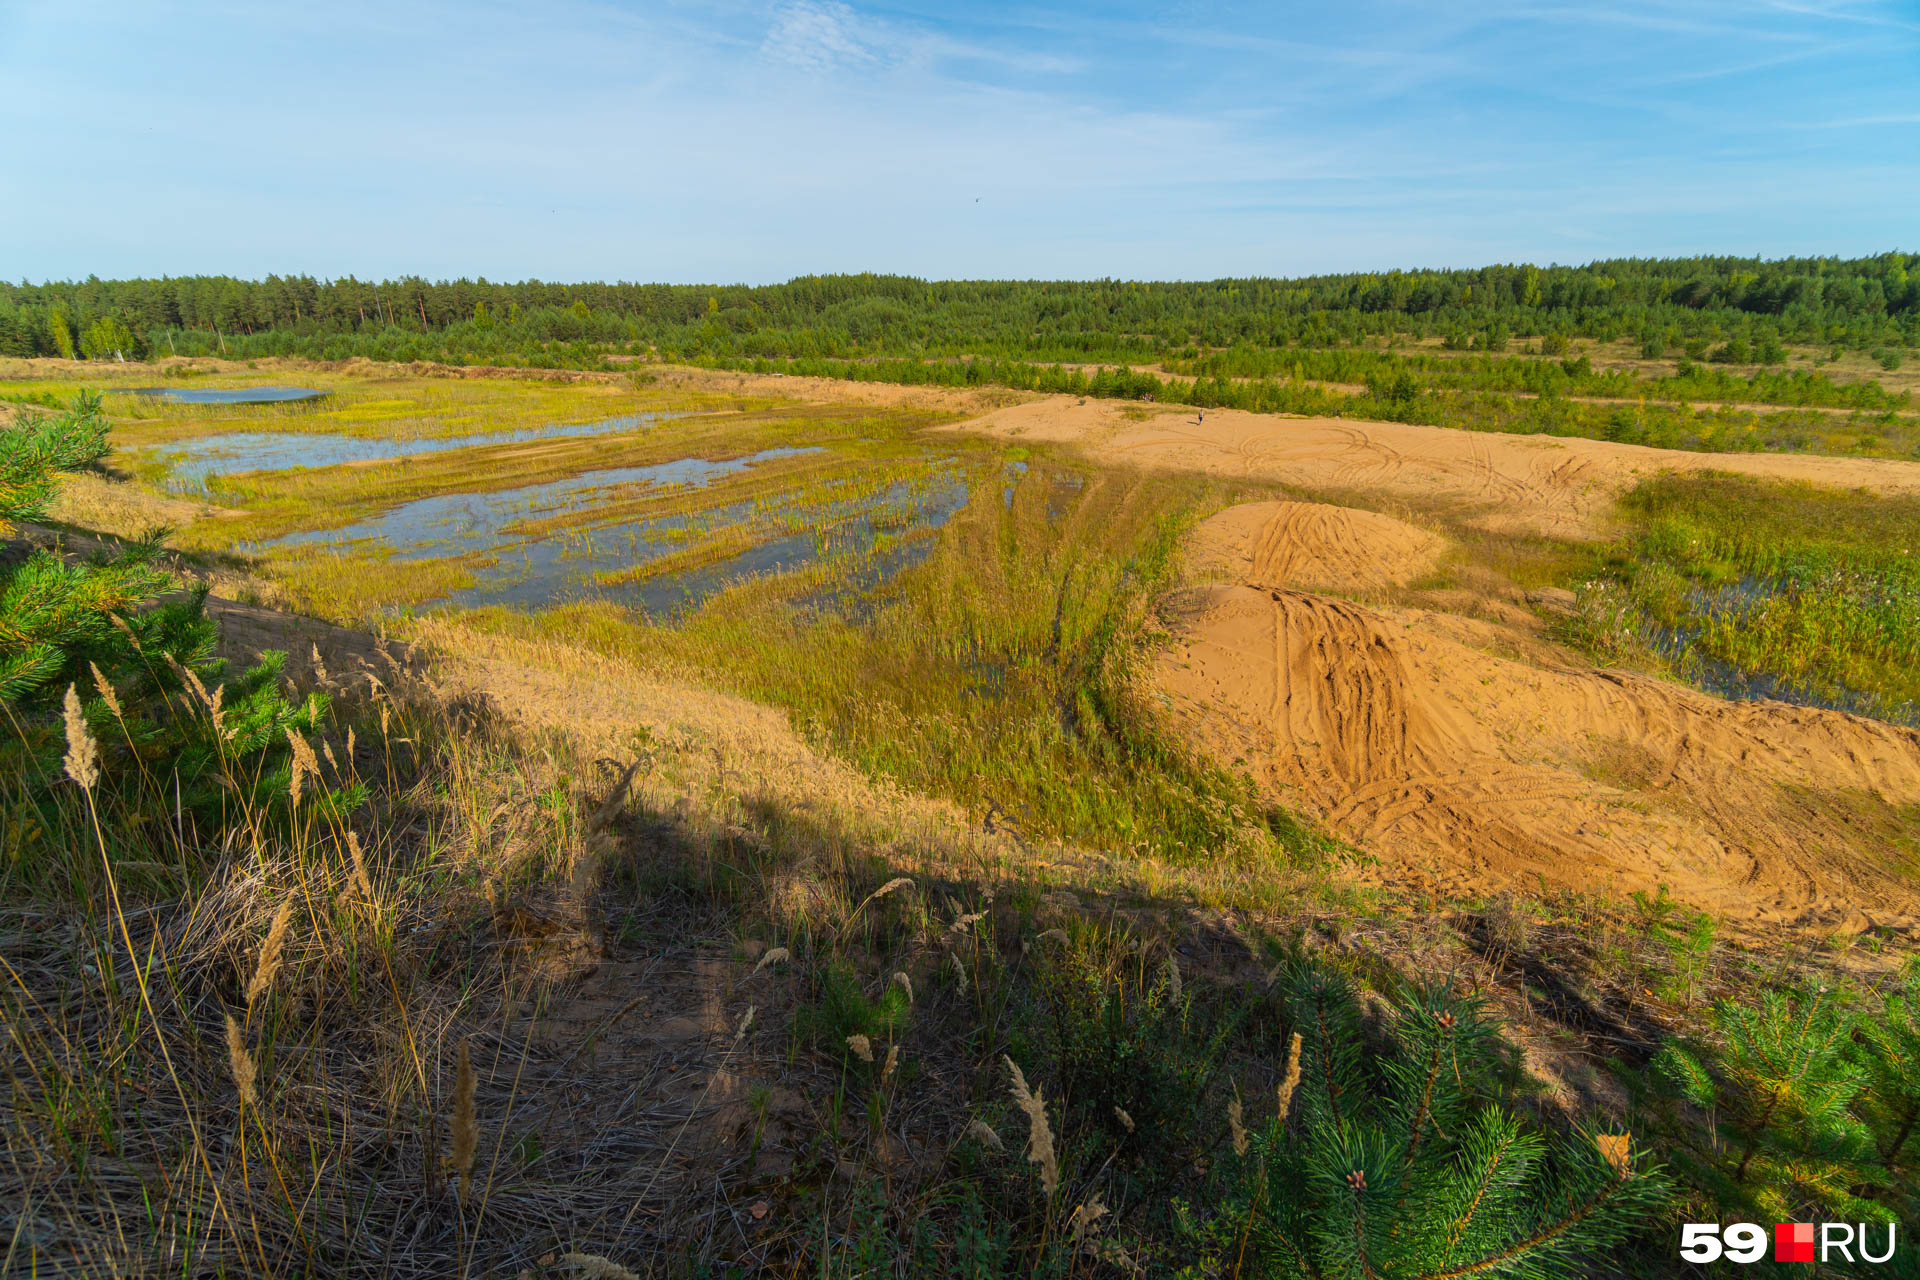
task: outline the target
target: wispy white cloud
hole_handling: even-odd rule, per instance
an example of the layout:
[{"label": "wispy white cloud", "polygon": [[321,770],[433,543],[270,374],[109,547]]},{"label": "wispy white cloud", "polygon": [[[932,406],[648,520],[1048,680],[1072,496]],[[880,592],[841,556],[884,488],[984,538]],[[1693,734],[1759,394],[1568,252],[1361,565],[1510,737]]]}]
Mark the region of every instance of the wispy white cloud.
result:
[{"label": "wispy white cloud", "polygon": [[1880,0],[1869,0],[1865,3],[1812,3],[1805,0],[1765,0],[1764,7],[1773,11],[1831,22],[1858,24],[1920,32],[1920,21],[1901,11],[1911,7],[1886,4]]},{"label": "wispy white cloud", "polygon": [[1796,48],[1772,56],[1719,65],[1699,67],[1643,80],[1641,84],[1648,86],[1671,86],[1730,77],[1745,76],[1792,64],[1820,59],[1844,56],[1860,47],[1859,41],[1832,41],[1819,43],[1807,42]]},{"label": "wispy white cloud", "polygon": [[1027,73],[1070,74],[1085,69],[1081,59],[978,40],[962,39],[924,24],[863,14],[839,0],[788,0],[773,11],[761,52],[775,59],[818,72],[840,69],[869,70],[880,67],[925,71],[938,69],[964,75],[968,64]]},{"label": "wispy white cloud", "polygon": [[763,54],[814,71],[869,64],[876,60],[876,53],[858,36],[859,19],[848,5],[830,0],[799,0],[779,7],[761,49]]}]

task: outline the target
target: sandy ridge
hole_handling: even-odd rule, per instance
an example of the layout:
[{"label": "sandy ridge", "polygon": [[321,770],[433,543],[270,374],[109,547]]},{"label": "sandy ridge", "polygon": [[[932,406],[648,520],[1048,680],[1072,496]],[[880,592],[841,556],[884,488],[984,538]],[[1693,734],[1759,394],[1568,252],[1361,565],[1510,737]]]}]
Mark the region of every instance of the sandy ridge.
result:
[{"label": "sandy ridge", "polygon": [[957,427],[1011,437],[1076,444],[1098,461],[1274,479],[1308,488],[1364,490],[1406,499],[1438,499],[1475,509],[1477,523],[1488,529],[1585,538],[1604,534],[1615,497],[1642,479],[1666,471],[1717,471],[1888,493],[1920,492],[1920,462],[1797,454],[1700,453],[1568,437],[1490,433],[1399,423],[1217,411],[1168,410],[1142,422],[1128,417],[1128,407],[1116,402],[1050,397],[993,411]]}]

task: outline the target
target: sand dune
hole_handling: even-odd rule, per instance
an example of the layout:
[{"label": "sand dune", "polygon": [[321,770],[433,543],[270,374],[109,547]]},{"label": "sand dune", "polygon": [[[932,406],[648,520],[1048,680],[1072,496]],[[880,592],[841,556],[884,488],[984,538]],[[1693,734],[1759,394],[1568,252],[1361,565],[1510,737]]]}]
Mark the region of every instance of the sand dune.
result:
[{"label": "sand dune", "polygon": [[1221,576],[1253,586],[1288,585],[1343,591],[1360,591],[1406,584],[1433,566],[1448,544],[1440,536],[1390,517],[1363,510],[1320,503],[1283,501],[1241,504],[1220,513],[1198,525],[1191,536],[1191,568],[1206,576]]},{"label": "sand dune", "polygon": [[[1340,590],[1363,587],[1420,569],[1431,535],[1376,515],[1289,511],[1311,504],[1257,504],[1223,513],[1197,531],[1196,559],[1218,565],[1223,536],[1241,536],[1241,580],[1190,592],[1183,635],[1155,672],[1184,735],[1223,763],[1248,770],[1272,798],[1318,817],[1331,832],[1377,858],[1369,877],[1461,895],[1552,886],[1617,894],[1667,885],[1679,899],[1729,917],[1835,927],[1912,926],[1920,919],[1920,896],[1906,870],[1890,864],[1885,835],[1920,798],[1920,733],[1841,713],[1774,703],[1732,703],[1659,679],[1614,671],[1541,666],[1492,653],[1500,628],[1418,610],[1376,608],[1296,589],[1302,582]],[[1335,551],[1313,554],[1296,530],[1341,530]]]}]

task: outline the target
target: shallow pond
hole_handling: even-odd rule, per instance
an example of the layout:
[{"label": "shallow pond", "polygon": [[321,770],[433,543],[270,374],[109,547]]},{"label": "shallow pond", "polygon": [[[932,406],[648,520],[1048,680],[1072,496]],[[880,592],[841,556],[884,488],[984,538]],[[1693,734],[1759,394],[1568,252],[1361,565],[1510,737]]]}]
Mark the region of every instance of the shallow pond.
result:
[{"label": "shallow pond", "polygon": [[454,436],[404,439],[366,437],[334,433],[263,432],[227,432],[150,448],[144,457],[168,467],[167,487],[177,492],[204,493],[209,477],[249,472],[321,467],[376,461],[493,445],[638,432],[662,421],[687,416],[680,413],[652,412],[619,416],[602,420]]},{"label": "shallow pond", "polygon": [[267,404],[312,401],[324,398],[328,393],[318,389],[274,386],[234,389],[151,387],[126,389],[124,393],[173,403],[188,404]]},{"label": "shallow pond", "polygon": [[[1648,624],[1648,641],[1690,682],[1721,697],[1742,701],[1770,700],[1849,713],[1920,728],[1920,705],[1913,702],[1893,703],[1884,697],[1841,686],[1813,688],[1766,670],[1750,670],[1702,651],[1698,644],[1702,628],[1686,624],[1670,627]],[[1741,615],[1763,607],[1772,596],[1793,590],[1794,583],[1750,577],[1715,588],[1693,588],[1687,595],[1696,617]]]},{"label": "shallow pond", "polygon": [[[669,514],[597,522],[595,511],[642,498],[704,488],[763,463],[828,451],[806,447],[771,449],[723,462],[690,457],[656,465],[596,470],[558,481],[489,493],[458,493],[419,499],[344,528],[291,534],[255,549],[322,547],[348,552],[384,549],[399,573],[408,562],[468,554],[480,561],[474,584],[443,598],[455,606],[505,605],[533,609],[582,600],[605,600],[659,617],[692,607],[743,576],[796,570],[832,557],[845,568],[836,586],[810,598],[819,607],[873,588],[927,554],[931,533],[965,503],[970,489],[957,473],[939,468],[919,483],[905,478],[862,494],[817,500],[779,491]],[[648,566],[692,551],[688,567],[651,573]],[[555,517],[570,527],[554,533]]]}]

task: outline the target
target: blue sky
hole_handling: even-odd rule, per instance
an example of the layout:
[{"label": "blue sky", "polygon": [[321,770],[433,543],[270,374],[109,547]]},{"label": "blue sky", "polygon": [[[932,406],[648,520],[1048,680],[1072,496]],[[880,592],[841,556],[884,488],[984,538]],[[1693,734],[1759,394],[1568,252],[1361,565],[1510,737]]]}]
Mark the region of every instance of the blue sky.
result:
[{"label": "blue sky", "polygon": [[207,273],[763,282],[811,272],[872,270],[940,277],[1184,278],[1716,252],[1771,255],[1920,249],[1920,3],[1915,0],[1475,1],[1471,3],[855,4],[826,0],[546,3],[186,3],[0,0],[0,274],[12,279]]}]

